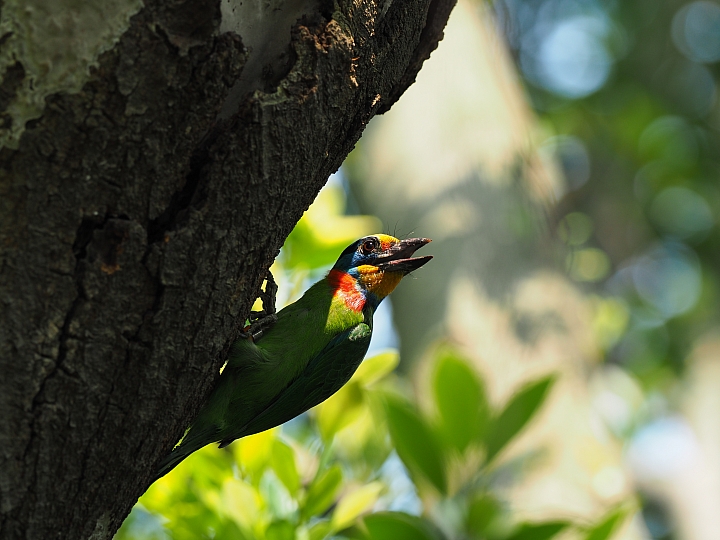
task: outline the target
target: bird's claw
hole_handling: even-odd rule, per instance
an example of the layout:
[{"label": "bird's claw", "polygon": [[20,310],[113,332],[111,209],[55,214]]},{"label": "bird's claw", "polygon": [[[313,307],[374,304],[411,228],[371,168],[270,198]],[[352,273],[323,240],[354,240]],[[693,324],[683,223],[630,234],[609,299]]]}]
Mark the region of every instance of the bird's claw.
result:
[{"label": "bird's claw", "polygon": [[240,334],[240,337],[247,339],[252,339],[255,343],[262,337],[265,331],[277,322],[277,315],[271,314],[257,319],[251,324],[246,326]]},{"label": "bird's claw", "polygon": [[268,316],[276,314],[276,296],[278,289],[278,287],[270,270],[268,269],[266,277],[266,283],[265,290],[261,290],[259,296],[263,304],[263,311],[258,313],[265,314],[262,316]]},{"label": "bird's claw", "polygon": [[272,273],[268,270],[266,278],[266,283],[265,290],[261,290],[259,294],[263,307],[262,311],[251,312],[249,318],[250,324],[243,328],[240,337],[246,339],[252,339],[255,343],[263,336],[264,332],[276,323],[277,319],[275,303],[278,287],[274,280]]}]

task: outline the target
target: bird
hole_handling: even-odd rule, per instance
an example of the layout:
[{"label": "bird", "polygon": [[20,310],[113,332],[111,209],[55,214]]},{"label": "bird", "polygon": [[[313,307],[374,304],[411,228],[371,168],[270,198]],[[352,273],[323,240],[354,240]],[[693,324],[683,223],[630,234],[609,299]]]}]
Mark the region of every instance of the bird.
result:
[{"label": "bird", "polygon": [[390,235],[374,234],[358,239],[345,249],[325,277],[310,287],[301,298],[269,317],[270,326],[258,332],[246,332],[232,345],[227,362],[212,393],[178,444],[159,464],[153,482],[167,474],[192,453],[209,444],[217,442],[221,449],[235,440],[273,428],[290,420],[326,400],[348,382],[362,361],[369,347],[373,326],[373,315],[378,306],[395,288],[404,276],[426,264],[433,256],[412,257],[415,251],[432,240],[425,238],[412,238],[400,240]]}]

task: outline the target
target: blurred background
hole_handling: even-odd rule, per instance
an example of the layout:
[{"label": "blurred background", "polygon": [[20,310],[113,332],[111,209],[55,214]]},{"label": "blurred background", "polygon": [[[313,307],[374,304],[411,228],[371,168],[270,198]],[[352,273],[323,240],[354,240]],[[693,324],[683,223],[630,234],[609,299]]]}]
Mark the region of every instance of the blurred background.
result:
[{"label": "blurred background", "polygon": [[451,17],[443,40],[408,91],[389,113],[372,121],[358,145],[293,231],[272,270],[280,286],[278,305],[293,301],[326,272],[346,245],[362,235],[377,232],[434,239],[423,251],[436,258],[403,282],[377,313],[371,352],[352,381],[331,400],[284,426],[234,443],[228,449],[204,448],[148,490],[116,538],[423,539],[489,539],[493,540],[602,539],[710,540],[720,537],[720,341],[718,330],[720,170],[720,107],[716,98],[720,65],[720,3],[712,1],[602,0],[460,0]]}]

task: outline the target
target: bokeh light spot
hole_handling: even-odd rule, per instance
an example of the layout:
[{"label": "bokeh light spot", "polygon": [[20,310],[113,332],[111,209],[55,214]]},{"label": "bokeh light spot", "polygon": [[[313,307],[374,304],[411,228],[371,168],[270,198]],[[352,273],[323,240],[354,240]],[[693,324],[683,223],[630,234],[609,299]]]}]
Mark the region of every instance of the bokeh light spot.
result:
[{"label": "bokeh light spot", "polygon": [[639,151],[642,158],[649,161],[654,159],[661,162],[666,172],[673,170],[677,171],[690,167],[696,163],[699,152],[697,140],[691,127],[684,118],[677,116],[663,116],[649,124],[642,133],[639,139]]},{"label": "bokeh light spot", "polygon": [[713,2],[702,0],[690,3],[680,9],[674,17],[672,25],[672,37],[675,44],[682,53],[691,60],[704,63],[711,63],[720,60],[720,6]]},{"label": "bokeh light spot", "polygon": [[621,494],[625,487],[625,476],[622,470],[616,466],[607,466],[596,473],[592,480],[592,487],[597,494],[604,498],[611,498],[616,497]]},{"label": "bokeh light spot", "polygon": [[628,453],[628,458],[633,471],[641,480],[650,481],[672,477],[682,473],[687,470],[698,457],[699,451],[697,439],[692,429],[684,419],[677,417],[660,419],[646,426],[639,431],[632,441]]},{"label": "bokeh light spot", "polygon": [[702,118],[712,110],[716,100],[716,85],[713,74],[703,65],[685,60],[667,82],[669,95],[678,103],[684,113],[697,118]]},{"label": "bokeh light spot", "polygon": [[558,235],[562,241],[571,246],[578,246],[583,244],[588,241],[593,231],[593,224],[591,218],[585,214],[580,212],[573,212],[564,217],[561,221],[558,227]]},{"label": "bokeh light spot", "polygon": [[708,231],[714,224],[714,218],[710,206],[702,196],[689,189],[681,187],[669,187],[655,197],[650,208],[650,217],[656,225],[666,232],[682,239],[689,238]]},{"label": "bokeh light spot", "polygon": [[599,344],[603,349],[608,350],[620,339],[627,328],[630,317],[630,313],[628,307],[625,302],[618,298],[601,298],[597,297],[594,302],[594,315],[592,324],[593,332]]},{"label": "bokeh light spot", "polygon": [[575,251],[568,255],[567,264],[568,270],[570,277],[577,281],[589,282],[598,281],[606,277],[610,269],[610,262],[608,257],[602,250],[595,248],[587,248]]},{"label": "bokeh light spot", "polygon": [[670,318],[686,312],[694,306],[699,298],[702,288],[700,267],[695,253],[682,244],[674,243],[660,246],[651,250],[636,262],[632,271],[634,284],[639,295],[647,302],[659,311],[663,316]]},{"label": "bokeh light spot", "polygon": [[571,191],[578,189],[582,186],[589,180],[591,169],[590,156],[586,147],[582,140],[575,136],[563,135],[552,137],[544,142],[540,150],[541,153],[547,152],[559,160],[563,171],[567,189]]},{"label": "bokeh light spot", "polygon": [[608,30],[607,22],[600,17],[586,16],[579,16],[566,19],[558,22],[541,43],[537,58],[539,82],[545,87],[555,93],[570,98],[581,98],[598,90],[606,81],[609,76],[612,60],[603,42]]}]

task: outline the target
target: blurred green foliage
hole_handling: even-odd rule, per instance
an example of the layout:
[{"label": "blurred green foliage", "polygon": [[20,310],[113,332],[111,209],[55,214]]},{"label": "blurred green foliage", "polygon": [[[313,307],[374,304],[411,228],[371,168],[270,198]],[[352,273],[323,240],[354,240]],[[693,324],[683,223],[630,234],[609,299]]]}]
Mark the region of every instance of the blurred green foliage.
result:
[{"label": "blurred green foliage", "polygon": [[[580,538],[599,540],[607,538],[623,516],[612,514],[595,527],[563,521],[540,523],[517,523],[498,486],[499,470],[513,466],[503,462],[502,454],[540,409],[554,382],[552,377],[530,383],[497,410],[488,403],[483,381],[473,368],[450,345],[440,344],[434,352],[431,408],[426,410],[400,388],[406,387],[393,372],[399,361],[398,353],[389,350],[366,359],[349,382],[330,399],[285,426],[235,441],[224,450],[210,445],[195,453],[148,489],[116,535],[116,540],[147,540],[219,538],[285,540],[319,540],[327,538],[348,538],[364,540],[438,540],[449,538],[508,540],[545,540],[572,528]],[[315,229],[328,226],[322,219],[309,223],[306,215],[291,235],[273,271],[280,282],[290,286],[288,272],[302,268],[306,273],[331,265],[340,249],[376,225],[371,218],[343,218],[340,187],[330,187],[334,195],[323,194],[316,203],[327,207],[309,211],[332,221],[336,234],[332,250]],[[315,257],[303,258],[298,255],[319,249]]]},{"label": "blurred green foliage", "polygon": [[530,99],[548,136],[545,147],[562,161],[567,187],[561,194],[556,219],[558,238],[568,246],[567,269],[571,278],[622,303],[625,309],[605,310],[599,316],[623,327],[616,339],[605,344],[608,358],[633,373],[648,390],[665,392],[683,372],[685,359],[696,338],[719,323],[718,294],[720,287],[720,231],[717,218],[720,213],[720,105],[717,94],[720,75],[720,6],[715,2],[685,0],[620,2],[612,0],[496,0],[494,4],[500,26],[515,57]]},{"label": "blurred green foliage", "polygon": [[345,194],[340,186],[331,186],[321,191],[316,200],[305,213],[286,240],[282,250],[281,261],[285,269],[293,271],[318,268],[333,264],[342,250],[353,241],[364,235],[380,232],[381,224],[377,218],[370,216],[345,216]]},{"label": "blurred green foliage", "polygon": [[[367,359],[347,386],[316,409],[288,434],[278,428],[236,441],[225,450],[206,446],[148,489],[117,535],[116,540],[208,538],[239,538],[296,539],[350,538],[362,540],[401,539],[487,538],[501,540],[545,540],[571,528],[588,540],[607,539],[625,515],[625,510],[615,511],[594,528],[559,520],[545,523],[514,523],[511,512],[494,485],[496,471],[503,466],[501,453],[540,409],[553,381],[549,377],[528,385],[497,411],[485,401],[480,378],[452,348],[443,344],[434,356],[433,411],[423,411],[414,401],[397,392],[393,372],[398,362],[397,353],[385,352]],[[394,495],[391,479],[381,473],[382,465],[395,456],[399,456],[413,484],[414,495],[422,501],[422,515],[390,510]],[[454,401],[468,407],[459,409]]]},{"label": "blurred green foliage", "polygon": [[[619,387],[615,388],[631,412],[631,418],[615,422],[614,431],[631,445],[646,427],[670,414],[681,414],[688,401],[686,371],[694,347],[720,324],[720,227],[720,104],[718,86],[720,79],[720,5],[717,1],[691,0],[622,0],[495,0],[494,5],[500,27],[512,51],[531,102],[548,137],[544,148],[559,158],[565,174],[566,188],[559,194],[556,219],[558,238],[566,245],[568,275],[595,295],[595,331],[606,363],[617,364],[643,394],[638,401]],[[676,534],[671,523],[689,512],[680,506],[668,513],[671,497],[654,507],[645,503],[643,511],[651,536],[665,540]],[[715,412],[694,411],[693,428],[702,431],[697,419]],[[666,470],[653,471],[661,484]],[[658,517],[669,526],[657,527]]]}]

